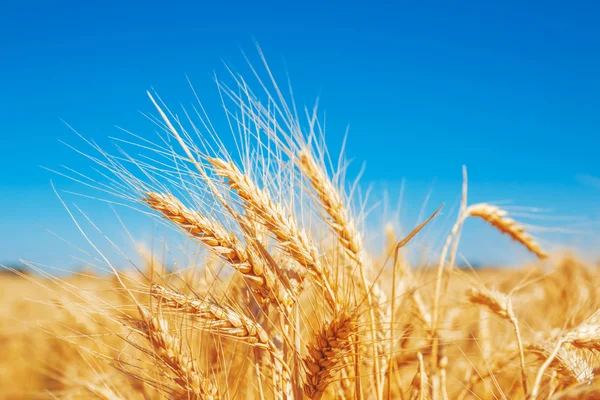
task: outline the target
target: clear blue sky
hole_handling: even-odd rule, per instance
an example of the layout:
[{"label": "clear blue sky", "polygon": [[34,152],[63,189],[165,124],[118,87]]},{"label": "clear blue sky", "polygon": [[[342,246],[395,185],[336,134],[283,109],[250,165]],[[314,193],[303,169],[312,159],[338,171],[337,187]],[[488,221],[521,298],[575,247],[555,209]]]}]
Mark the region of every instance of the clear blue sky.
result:
[{"label": "clear blue sky", "polygon": [[[57,141],[82,144],[60,121],[64,119],[85,136],[107,146],[107,137],[118,135],[115,124],[142,134],[153,128],[137,111],[153,111],[144,93],[152,86],[171,104],[193,102],[185,76],[190,76],[204,103],[218,111],[212,71],[225,75],[222,59],[244,68],[241,50],[255,56],[252,39],[256,39],[281,78],[289,74],[300,104],[309,104],[320,95],[322,108],[327,111],[329,140],[335,149],[349,123],[348,156],[368,162],[364,180],[388,189],[395,197],[402,179],[406,178],[406,223],[413,223],[430,186],[435,190],[428,211],[442,202],[453,206],[459,195],[462,163],[468,165],[473,201],[510,199],[515,205],[549,207],[549,216],[570,218],[542,221],[541,225],[598,232],[600,187],[577,176],[600,176],[598,153],[600,136],[600,6],[597,2],[508,2],[464,1],[451,6],[444,2],[368,2],[361,3],[285,2],[112,2],[66,1],[54,6],[47,2],[13,2],[3,5],[0,15],[0,152],[0,262],[8,262],[18,257],[67,266],[75,265],[65,257],[75,253],[41,228],[46,227],[77,243],[77,235],[50,187],[50,178],[62,189],[76,190],[72,183],[60,179],[39,166],[55,168],[63,164],[87,172],[90,164]],[[464,252],[478,260],[510,261],[515,254],[507,239],[478,233],[486,231],[475,224],[465,232]],[[562,242],[596,246],[596,235],[580,234],[545,237],[551,243]],[[86,205],[91,217],[110,215],[104,206],[92,202]]]}]

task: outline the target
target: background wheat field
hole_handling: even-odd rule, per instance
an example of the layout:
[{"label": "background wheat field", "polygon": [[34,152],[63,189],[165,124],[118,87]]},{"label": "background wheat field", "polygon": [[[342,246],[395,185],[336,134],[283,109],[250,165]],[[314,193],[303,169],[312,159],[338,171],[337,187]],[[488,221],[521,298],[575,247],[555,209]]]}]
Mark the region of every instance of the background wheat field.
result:
[{"label": "background wheat field", "polygon": [[[252,345],[224,335],[190,339],[189,330],[204,328],[201,324],[195,326],[184,311],[174,312],[166,307],[171,304],[163,300],[160,318],[169,318],[172,337],[180,337],[196,363],[218,388],[210,395],[188,389],[172,370],[171,362],[141,334],[121,322],[122,313],[128,312],[139,319],[134,306],[116,280],[92,271],[58,281],[33,275],[23,277],[2,274],[2,333],[3,355],[0,375],[3,398],[196,398],[275,398],[270,378],[264,378],[264,390],[260,393],[257,368],[264,368],[264,356],[256,352]],[[588,319],[598,310],[597,288],[598,280],[597,266],[582,264],[571,256],[553,258],[550,270],[536,264],[516,270],[483,269],[450,278],[439,330],[443,352],[440,398],[523,398],[518,351],[513,329],[503,312],[485,297],[477,298],[470,294],[472,289],[496,288],[499,297],[519,286],[524,286],[511,297],[514,312],[521,326],[527,381],[532,387],[541,367],[561,338],[572,332],[583,332],[586,336],[563,346],[543,376],[538,393],[543,398],[596,398],[598,391],[595,375],[597,360],[593,348],[598,344],[593,325]],[[387,392],[389,383],[383,373],[384,398],[434,398],[432,382],[435,376],[431,369],[430,317],[426,306],[419,308],[403,295],[398,299],[395,346],[390,354],[394,369],[391,394]],[[343,384],[343,368],[352,377],[354,365],[347,361],[340,362],[325,393],[328,398],[357,398],[354,378]],[[199,278],[187,287],[173,274],[155,272],[155,280],[189,295],[207,291]],[[430,304],[435,278],[433,271],[415,272],[412,284],[420,288],[425,304]],[[363,355],[362,398],[376,398],[372,388],[374,376],[369,355]],[[139,301],[152,303],[143,290],[149,283],[138,276],[139,282],[129,281],[130,286],[139,290]],[[314,313],[302,333],[309,339],[322,316]],[[154,307],[159,307],[161,300],[155,297]],[[354,350],[347,350],[347,356],[354,356]],[[215,354],[217,347],[224,355]],[[233,291],[234,285],[223,291]],[[88,305],[102,301],[102,305]]]}]

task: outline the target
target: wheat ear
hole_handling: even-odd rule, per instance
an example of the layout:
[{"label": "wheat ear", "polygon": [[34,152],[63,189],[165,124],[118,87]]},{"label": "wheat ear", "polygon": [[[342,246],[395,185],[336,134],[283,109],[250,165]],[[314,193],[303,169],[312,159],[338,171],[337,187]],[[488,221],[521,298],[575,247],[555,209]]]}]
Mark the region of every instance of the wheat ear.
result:
[{"label": "wheat ear", "polygon": [[[600,313],[598,310],[585,322],[577,326],[559,338],[553,350],[539,370],[536,379],[534,390],[532,392],[532,398],[536,398],[544,374],[546,369],[551,366],[555,358],[560,358],[561,354],[565,353],[564,345],[568,344],[576,348],[587,350],[600,350],[600,325],[599,321]],[[579,368],[580,374],[587,379],[593,378],[593,372],[591,377],[585,373],[586,371]]]},{"label": "wheat ear", "polygon": [[419,352],[417,353],[418,363],[418,369],[411,383],[411,389],[409,395],[409,400],[427,400],[430,398],[429,393],[429,384],[427,375],[422,354]]},{"label": "wheat ear", "polygon": [[160,212],[164,217],[174,223],[200,241],[205,247],[228,263],[240,273],[263,302],[267,300],[274,301],[287,307],[291,306],[295,301],[294,297],[286,288],[282,286],[281,282],[257,253],[246,248],[235,235],[229,232],[216,222],[186,207],[181,201],[171,194],[164,194],[152,192],[148,192],[144,201],[153,209]]},{"label": "wheat ear", "polygon": [[483,287],[484,288],[470,288],[467,292],[468,299],[472,304],[476,304],[485,307],[497,316],[510,322],[513,327],[519,349],[521,372],[521,377],[523,392],[525,396],[528,394],[524,350],[518,320],[515,315],[513,309],[511,297],[503,293]]},{"label": "wheat ear", "polygon": [[276,349],[275,345],[273,344],[264,328],[256,322],[245,316],[225,306],[217,304],[207,299],[200,300],[196,298],[190,297],[157,284],[151,285],[151,294],[155,297],[160,300],[162,305],[175,309],[180,310],[197,318],[201,323],[200,328],[204,329],[234,338],[265,349]]},{"label": "wheat ear", "polygon": [[338,371],[343,367],[342,362],[349,354],[352,348],[351,336],[355,333],[356,325],[355,315],[351,314],[341,313],[329,323],[324,324],[314,336],[312,342],[307,348],[308,354],[303,357],[303,362],[306,372],[306,382],[304,385],[304,392],[306,396],[312,399],[320,399]]},{"label": "wheat ear", "polygon": [[540,390],[541,382],[547,368],[552,367],[571,382],[578,382],[580,383],[590,381],[594,376],[593,367],[573,349],[564,349],[565,339],[561,338],[553,345],[549,343],[534,343],[527,346],[528,350],[533,353],[544,359],[544,361],[537,374],[535,383],[529,398],[533,400],[537,399]]},{"label": "wheat ear", "polygon": [[255,347],[264,349],[268,351],[272,362],[272,370],[276,379],[280,381],[278,386],[287,391],[291,386],[289,369],[284,360],[281,352],[270,338],[268,334],[260,324],[226,306],[217,304],[207,299],[202,300],[190,297],[157,284],[152,284],[150,293],[160,301],[161,305],[182,311],[194,317],[201,322],[199,328],[227,337],[244,342]]},{"label": "wheat ear", "polygon": [[316,284],[324,290],[326,300],[333,309],[338,309],[339,307],[332,285],[329,272],[323,267],[316,248],[304,230],[300,228],[295,220],[289,217],[282,207],[274,202],[266,190],[261,190],[248,176],[243,174],[232,162],[227,162],[218,158],[209,158],[208,160],[213,167],[217,175],[227,179],[227,184],[235,191],[242,200],[247,208],[252,210],[253,214],[266,229],[271,232],[290,257],[308,270]]},{"label": "wheat ear", "polygon": [[154,355],[169,367],[175,376],[173,381],[188,393],[189,397],[207,400],[215,400],[220,398],[216,386],[206,377],[201,372],[198,367],[196,362],[191,358],[180,339],[176,336],[170,333],[167,321],[157,316],[152,316],[150,312],[141,306],[137,306],[141,319],[133,322],[135,327],[151,344],[154,350]]},{"label": "wheat ear", "polygon": [[565,342],[570,344],[574,347],[581,349],[593,351],[600,351],[600,323],[594,321],[590,321],[579,325],[575,328],[565,335]]},{"label": "wheat ear", "polygon": [[[366,295],[369,308],[372,336],[375,341],[374,352],[374,368],[377,373],[384,371],[381,375],[385,379],[387,367],[385,355],[389,352],[385,349],[389,341],[382,324],[389,324],[391,320],[391,312],[384,293],[376,282],[370,282],[366,275],[364,250],[361,237],[342,199],[340,192],[329,178],[324,170],[315,161],[311,153],[307,150],[302,150],[298,156],[298,165],[303,174],[307,177],[316,193],[321,205],[329,218],[325,218],[327,223],[335,233],[339,243],[347,256],[356,263],[363,289]],[[376,378],[375,380],[378,397],[382,397],[382,381]],[[356,276],[355,269],[350,263],[351,277]]]},{"label": "wheat ear", "polygon": [[543,259],[547,258],[547,254],[543,251],[538,243],[526,232],[525,227],[521,225],[511,218],[509,218],[507,212],[495,206],[485,203],[468,206],[466,216],[477,217],[482,219],[490,224],[503,233],[508,235],[514,240],[520,243],[539,258]]},{"label": "wheat ear", "polygon": [[310,152],[305,150],[300,152],[298,157],[300,169],[309,180],[318,197],[323,208],[330,218],[326,219],[329,225],[336,234],[346,254],[360,265],[364,264],[364,259],[362,240],[352,219],[350,218],[349,213],[345,206],[340,193],[327,176],[323,169],[316,163]]}]

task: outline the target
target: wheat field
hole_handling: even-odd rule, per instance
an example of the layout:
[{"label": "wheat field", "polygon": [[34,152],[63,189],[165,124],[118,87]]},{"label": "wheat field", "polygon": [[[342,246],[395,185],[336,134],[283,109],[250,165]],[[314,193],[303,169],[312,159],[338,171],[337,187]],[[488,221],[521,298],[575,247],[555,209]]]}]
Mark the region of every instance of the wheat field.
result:
[{"label": "wheat field", "polygon": [[[331,162],[316,109],[298,113],[272,79],[258,85],[259,93],[252,92],[243,77],[232,72],[231,84],[217,83],[235,143],[227,146],[200,106],[189,113],[171,111],[155,93],[147,93],[157,113],[148,116],[158,134],[156,139],[133,136],[130,144],[148,153],[107,152],[92,144],[88,156],[103,173],[106,181],[79,180],[156,221],[173,237],[189,244],[179,250],[193,255],[194,263],[166,265],[159,253],[144,250],[135,265],[115,265],[98,251],[99,267],[59,277],[30,263],[23,269],[6,268],[0,279],[1,322],[0,398],[201,399],[551,399],[600,398],[600,385],[595,378],[600,347],[599,280],[597,266],[581,262],[575,255],[551,253],[504,209],[490,203],[469,203],[466,169],[464,175],[462,202],[442,247],[423,264],[415,264],[407,254],[413,242],[439,215],[439,209],[418,226],[403,227],[404,235],[366,230],[366,206],[358,199],[354,178],[346,176],[345,161]],[[479,219],[503,235],[498,237],[530,251],[533,262],[518,269],[469,269],[456,265],[462,227],[467,219]],[[381,250],[371,251],[371,237],[382,237]],[[86,217],[64,204],[76,223]]]}]

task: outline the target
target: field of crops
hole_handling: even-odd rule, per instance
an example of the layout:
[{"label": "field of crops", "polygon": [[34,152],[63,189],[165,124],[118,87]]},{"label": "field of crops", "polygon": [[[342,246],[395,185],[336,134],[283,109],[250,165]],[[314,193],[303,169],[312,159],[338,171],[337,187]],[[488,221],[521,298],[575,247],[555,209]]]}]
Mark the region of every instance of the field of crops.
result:
[{"label": "field of crops", "polygon": [[[92,144],[91,156],[105,180],[77,179],[158,220],[178,238],[192,244],[181,251],[197,254],[190,265],[164,265],[157,253],[145,252],[136,267],[115,265],[100,252],[95,256],[104,271],[91,270],[57,278],[43,268],[7,269],[0,279],[2,357],[0,361],[0,388],[5,398],[210,399],[248,398],[255,399],[329,398],[352,399],[482,399],[519,398],[542,399],[599,398],[600,386],[595,379],[598,362],[595,352],[600,349],[599,276],[596,265],[586,265],[571,255],[549,254],[521,223],[495,204],[468,202],[468,181],[465,170],[462,203],[442,248],[423,265],[413,265],[405,251],[436,214],[418,226],[404,227],[405,235],[397,238],[393,231],[375,233],[386,239],[376,255],[364,244],[371,233],[365,230],[365,206],[357,201],[352,178],[345,175],[344,162],[331,162],[317,117],[310,113],[302,119],[284,102],[276,85],[260,97],[249,90],[241,77],[234,75],[232,88],[219,83],[238,145],[228,148],[203,114],[177,116],[151,93],[157,116],[150,117],[163,140],[132,137],[136,151],[110,154]],[[481,219],[504,240],[525,248],[538,261],[518,269],[457,267],[457,257],[462,225],[468,219]],[[84,217],[65,203],[75,222]]]}]

